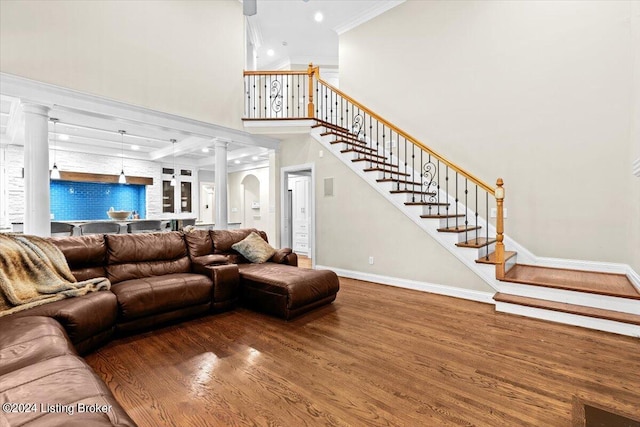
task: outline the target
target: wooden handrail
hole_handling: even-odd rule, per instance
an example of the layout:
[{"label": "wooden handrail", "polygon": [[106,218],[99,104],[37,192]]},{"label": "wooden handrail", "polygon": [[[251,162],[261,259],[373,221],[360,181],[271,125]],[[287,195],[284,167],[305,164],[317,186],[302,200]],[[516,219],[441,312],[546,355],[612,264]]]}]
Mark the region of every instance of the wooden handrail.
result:
[{"label": "wooden handrail", "polygon": [[270,75],[308,75],[308,72],[306,70],[302,71],[246,71],[246,69],[243,73],[244,76],[257,75],[255,76]]},{"label": "wooden handrail", "polygon": [[409,140],[415,145],[421,148],[432,155],[451,168],[486,191],[495,196],[495,189],[491,186],[469,173],[465,171],[459,166],[447,160],[441,155],[425,145],[421,142],[407,133],[378,115],[343,92],[318,77],[318,82],[324,85],[371,116],[400,135]]}]

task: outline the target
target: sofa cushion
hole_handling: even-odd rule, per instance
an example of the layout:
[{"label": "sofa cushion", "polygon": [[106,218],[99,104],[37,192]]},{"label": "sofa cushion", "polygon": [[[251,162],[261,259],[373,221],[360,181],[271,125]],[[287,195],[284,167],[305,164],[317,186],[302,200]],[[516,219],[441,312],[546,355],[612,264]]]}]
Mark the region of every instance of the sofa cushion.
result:
[{"label": "sofa cushion", "polygon": [[218,254],[237,253],[232,249],[232,245],[244,239],[252,232],[258,233],[265,241],[269,241],[267,239],[266,233],[253,228],[248,229],[226,230],[211,230],[210,232],[214,248],[214,253]]},{"label": "sofa cushion", "polygon": [[339,289],[339,281],[336,274],[329,270],[317,270],[303,269],[292,266],[268,262],[263,264],[244,264],[238,265],[242,286],[261,290],[265,293],[284,295],[288,297],[287,308],[292,310],[336,294]]},{"label": "sofa cushion", "polygon": [[111,291],[117,296],[120,313],[119,322],[125,322],[142,317],[170,311],[189,306],[210,302],[212,297],[212,281],[204,275],[187,273],[179,273],[175,274],[168,274],[124,281],[118,283],[112,286]]},{"label": "sofa cushion", "polygon": [[210,234],[208,230],[197,230],[195,229],[184,233],[184,238],[186,242],[190,258],[193,259],[197,257],[205,256],[213,253],[213,242]]},{"label": "sofa cushion", "polygon": [[61,324],[72,342],[77,344],[91,337],[110,330],[115,326],[118,311],[116,295],[109,291],[99,291],[80,296],[57,301],[32,308],[12,315],[16,317],[33,316],[45,316],[53,318]]},{"label": "sofa cushion", "polygon": [[105,269],[107,249],[104,235],[87,235],[82,236],[50,238],[50,241],[60,249],[64,255],[70,268],[72,273],[78,281],[86,280],[97,277],[105,277],[106,273]]},{"label": "sofa cushion", "polygon": [[271,246],[256,233],[252,231],[245,239],[232,245],[232,248],[241,254],[252,263],[263,263],[270,259],[277,251]]},{"label": "sofa cushion", "polygon": [[123,281],[147,277],[178,273],[187,273],[191,270],[185,242],[181,233],[177,232],[166,232],[162,233],[114,235],[107,235],[107,276],[113,285]]},{"label": "sofa cushion", "polygon": [[[35,411],[15,411],[3,412],[4,419],[0,419],[2,425],[57,426],[136,426],[119,405],[107,387],[80,357],[72,354],[67,354],[44,360],[0,376],[0,401],[7,402],[36,404]],[[100,412],[90,412],[85,409],[90,406],[102,408]]]},{"label": "sofa cushion", "polygon": [[55,357],[66,354],[75,354],[75,350],[67,338],[61,324],[48,317],[36,316],[20,317],[10,316],[0,319],[0,328],[3,332],[0,336],[0,376],[24,367]]}]

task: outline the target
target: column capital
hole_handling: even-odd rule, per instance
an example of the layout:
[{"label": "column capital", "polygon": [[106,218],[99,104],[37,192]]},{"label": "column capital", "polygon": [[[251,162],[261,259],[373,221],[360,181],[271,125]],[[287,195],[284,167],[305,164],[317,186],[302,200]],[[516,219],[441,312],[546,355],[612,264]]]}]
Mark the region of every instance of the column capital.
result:
[{"label": "column capital", "polygon": [[20,105],[24,113],[28,113],[40,115],[46,117],[48,120],[48,116],[50,109],[48,106],[27,101],[23,101]]},{"label": "column capital", "polygon": [[227,148],[229,144],[230,141],[221,139],[216,139],[214,143],[215,148]]}]

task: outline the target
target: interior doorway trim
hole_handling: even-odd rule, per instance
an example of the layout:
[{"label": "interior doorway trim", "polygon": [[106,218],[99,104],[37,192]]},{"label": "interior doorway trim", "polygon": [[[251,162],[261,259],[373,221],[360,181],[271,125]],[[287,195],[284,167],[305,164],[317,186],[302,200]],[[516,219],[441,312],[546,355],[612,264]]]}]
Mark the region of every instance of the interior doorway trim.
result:
[{"label": "interior doorway trim", "polygon": [[286,241],[285,234],[286,230],[285,223],[285,216],[286,200],[288,189],[288,175],[303,172],[311,171],[310,197],[310,201],[309,205],[310,209],[310,234],[309,256],[312,261],[312,268],[315,268],[316,262],[316,199],[315,195],[316,191],[316,186],[315,167],[313,162],[304,164],[282,167],[280,177],[280,242]]}]

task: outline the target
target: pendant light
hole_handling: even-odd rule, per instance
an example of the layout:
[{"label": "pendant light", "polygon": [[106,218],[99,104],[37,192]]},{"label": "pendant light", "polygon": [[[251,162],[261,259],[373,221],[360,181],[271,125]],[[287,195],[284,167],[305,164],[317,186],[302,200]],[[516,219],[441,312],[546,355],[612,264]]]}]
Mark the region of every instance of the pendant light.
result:
[{"label": "pendant light", "polygon": [[[59,170],[56,163],[56,150],[54,147],[53,152],[54,157],[53,166],[50,174],[50,178],[53,180],[58,180],[61,178]],[[57,138],[56,128],[56,124],[59,120],[56,118],[50,118],[50,121],[53,122],[53,131],[54,143],[56,142]]]},{"label": "pendant light", "polygon": [[170,182],[170,186],[175,187],[176,185],[176,170],[175,151],[175,143],[177,142],[176,139],[171,139],[173,150],[173,173],[172,178]]},{"label": "pendant light", "polygon": [[121,162],[122,160],[121,167],[121,173],[119,177],[118,183],[122,184],[126,184],[127,182],[126,177],[124,173],[124,134],[127,132],[124,130],[120,130],[118,131],[121,135]]}]

